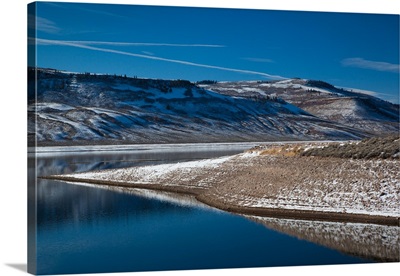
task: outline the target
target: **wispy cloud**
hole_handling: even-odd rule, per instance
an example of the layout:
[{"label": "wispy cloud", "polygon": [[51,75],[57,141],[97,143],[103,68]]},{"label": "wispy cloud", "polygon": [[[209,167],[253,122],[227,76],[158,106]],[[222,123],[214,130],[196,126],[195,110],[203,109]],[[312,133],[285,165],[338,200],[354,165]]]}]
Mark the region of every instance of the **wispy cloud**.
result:
[{"label": "wispy cloud", "polygon": [[52,34],[60,32],[61,29],[52,21],[45,18],[32,15],[28,15],[28,18],[29,26],[35,26],[38,31],[42,31],[47,33],[51,33]]},{"label": "wispy cloud", "polygon": [[358,93],[360,93],[373,96],[376,97],[395,103],[399,103],[399,97],[395,95],[387,93],[383,93],[369,90],[355,88],[343,87],[337,86],[338,88],[342,88],[346,90]]},{"label": "wispy cloud", "polygon": [[350,91],[364,94],[373,96],[378,97],[380,97],[382,95],[388,95],[386,94],[385,94],[369,90],[360,89],[345,87],[336,86],[339,88],[340,88]]},{"label": "wispy cloud", "polygon": [[386,62],[366,60],[362,58],[347,58],[341,61],[343,66],[355,67],[359,68],[368,69],[379,71],[390,72],[399,73],[400,68],[400,64],[394,64]]},{"label": "wispy cloud", "polygon": [[53,45],[67,46],[81,48],[96,51],[111,53],[141,58],[181,64],[191,66],[207,68],[240,73],[257,75],[272,79],[287,79],[284,77],[276,75],[272,75],[267,73],[241,69],[231,68],[219,66],[204,64],[181,60],[171,59],[134,53],[116,50],[112,49],[100,48],[78,43],[74,43],[66,41],[54,40],[41,39],[37,39],[37,42],[42,44]]},{"label": "wispy cloud", "polygon": [[256,58],[250,57],[246,57],[241,59],[254,62],[265,63],[273,63],[274,61],[270,59],[264,58]]},{"label": "wispy cloud", "polygon": [[[202,44],[184,44],[162,43],[153,43],[131,42],[121,42],[99,41],[64,41],[58,40],[58,43],[72,44],[87,45],[96,45],[117,46],[158,46],[179,47],[209,47],[214,48],[225,47],[224,45]],[[48,43],[49,39],[47,42],[43,38],[41,41],[44,43]],[[51,41],[50,44],[55,44]]]},{"label": "wispy cloud", "polygon": [[150,56],[156,55],[152,52],[146,51],[141,51],[143,54],[148,55],[152,55]]}]

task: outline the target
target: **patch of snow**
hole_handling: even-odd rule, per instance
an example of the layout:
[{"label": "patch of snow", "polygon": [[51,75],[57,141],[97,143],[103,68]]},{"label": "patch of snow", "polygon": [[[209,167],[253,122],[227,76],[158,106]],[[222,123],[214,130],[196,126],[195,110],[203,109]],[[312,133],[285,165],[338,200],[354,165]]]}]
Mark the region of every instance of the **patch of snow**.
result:
[{"label": "patch of snow", "polygon": [[284,80],[276,82],[277,83],[281,84],[285,84],[292,83],[293,80],[291,79],[287,79],[285,80]]},{"label": "patch of snow", "polygon": [[75,108],[69,105],[57,103],[49,102],[42,102],[40,103],[36,103],[36,105],[30,105],[30,109],[31,107],[33,112],[35,107],[36,107],[36,111],[40,112],[41,111],[45,109],[49,108],[62,111],[68,111],[73,109]]},{"label": "patch of snow", "polygon": [[[150,184],[159,184],[162,179],[174,174],[178,174],[181,181],[191,181],[196,176],[192,172],[195,170],[206,168],[216,168],[233,157],[230,156],[219,158],[185,162],[149,166],[135,167],[102,171],[79,173],[80,174],[64,175],[65,176],[80,179],[94,179],[111,180],[116,182]],[[199,181],[198,186],[203,186]]]},{"label": "patch of snow", "polygon": [[260,155],[260,152],[258,151],[248,151],[244,153],[237,155],[241,158],[250,158],[255,157]]},{"label": "patch of snow", "polygon": [[333,94],[333,92],[329,90],[316,87],[301,85],[299,85],[299,88],[303,88],[301,89],[308,91],[306,90],[311,90],[316,91],[322,93]]},{"label": "patch of snow", "polygon": [[[362,214],[382,216],[395,217],[399,217],[399,207],[394,209],[382,210],[377,209],[375,210],[362,209],[351,206],[347,206],[333,207],[322,203],[321,201],[321,205],[301,204],[296,200],[285,198],[279,198],[275,199],[265,198],[258,199],[247,197],[249,198],[242,198],[241,200],[243,206],[261,208],[279,208],[291,210],[313,211],[326,212],[339,213],[358,214]],[[335,202],[340,203],[342,195],[338,195],[332,198]]]}]

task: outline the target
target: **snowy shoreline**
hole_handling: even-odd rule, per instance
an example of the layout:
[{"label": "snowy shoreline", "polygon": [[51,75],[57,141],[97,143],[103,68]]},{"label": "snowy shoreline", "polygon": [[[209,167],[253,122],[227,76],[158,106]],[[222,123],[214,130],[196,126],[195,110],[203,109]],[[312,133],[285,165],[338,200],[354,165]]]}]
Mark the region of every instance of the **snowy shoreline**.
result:
[{"label": "snowy shoreline", "polygon": [[399,226],[400,210],[399,200],[400,196],[400,183],[399,160],[359,160],[332,158],[292,157],[273,155],[260,155],[260,152],[254,151],[226,157],[178,163],[79,173],[64,175],[53,175],[46,178],[68,181],[94,184],[158,190],[194,194],[199,201],[226,211],[254,215],[309,219],[314,220],[352,221],[395,225]]},{"label": "snowy shoreline", "polygon": [[[151,150],[171,150],[176,151],[183,150],[187,147],[196,148],[200,150],[208,150],[221,147],[227,147],[231,146],[236,148],[239,146],[246,149],[259,145],[271,145],[292,144],[299,143],[299,141],[292,140],[294,141],[278,141],[256,142],[226,142],[194,143],[177,143],[155,144],[151,143],[147,144],[124,144],[112,145],[114,144],[106,145],[85,145],[63,146],[36,146],[28,147],[28,154],[35,154],[59,153],[70,152],[77,153],[96,152],[120,151]],[[336,140],[322,140],[318,143],[325,143],[342,142]],[[316,141],[302,141],[302,143],[311,143]]]}]

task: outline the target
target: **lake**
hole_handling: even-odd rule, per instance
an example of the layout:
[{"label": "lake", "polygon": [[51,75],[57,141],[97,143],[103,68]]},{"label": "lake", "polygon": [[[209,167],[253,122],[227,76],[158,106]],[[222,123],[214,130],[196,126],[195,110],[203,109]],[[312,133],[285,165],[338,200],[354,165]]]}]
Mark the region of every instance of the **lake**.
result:
[{"label": "lake", "polygon": [[[236,268],[304,265],[349,264],[389,261],[398,261],[398,227],[344,223],[316,222],[241,216],[206,206],[189,196],[136,189],[125,189],[101,187],[38,179],[36,195],[37,200],[36,265],[37,274],[97,273],[197,269]],[[62,148],[55,152],[44,151],[39,153],[36,160],[38,176],[55,174],[176,162],[216,157],[238,153],[253,146],[249,144],[174,145],[146,145],[118,148],[108,147],[72,149],[80,151],[66,151]],[[35,162],[31,155],[28,161],[31,165]]]}]

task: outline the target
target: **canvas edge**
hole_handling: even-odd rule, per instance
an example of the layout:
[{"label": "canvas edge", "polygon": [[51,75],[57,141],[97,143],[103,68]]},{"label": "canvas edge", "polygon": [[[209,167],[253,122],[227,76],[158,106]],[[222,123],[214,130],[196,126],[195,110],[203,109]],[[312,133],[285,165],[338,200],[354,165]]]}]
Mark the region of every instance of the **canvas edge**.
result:
[{"label": "canvas edge", "polygon": [[[37,165],[35,151],[36,142],[30,145],[28,137],[27,149],[28,153],[27,154],[28,159],[27,162],[27,176],[28,180],[27,185],[27,229],[27,273],[36,274],[37,270],[37,244],[36,240],[37,234],[37,187],[36,183],[37,169]],[[27,4],[27,69],[30,66],[36,67],[36,13],[37,7],[36,2]],[[34,96],[36,100],[36,69],[32,72],[27,70],[27,77],[28,81],[27,88],[27,97],[29,100],[29,94],[33,87]],[[27,111],[27,137],[29,132],[28,128],[29,122],[34,122],[35,127],[36,125],[35,113]],[[28,75],[34,74],[33,78]]]}]

